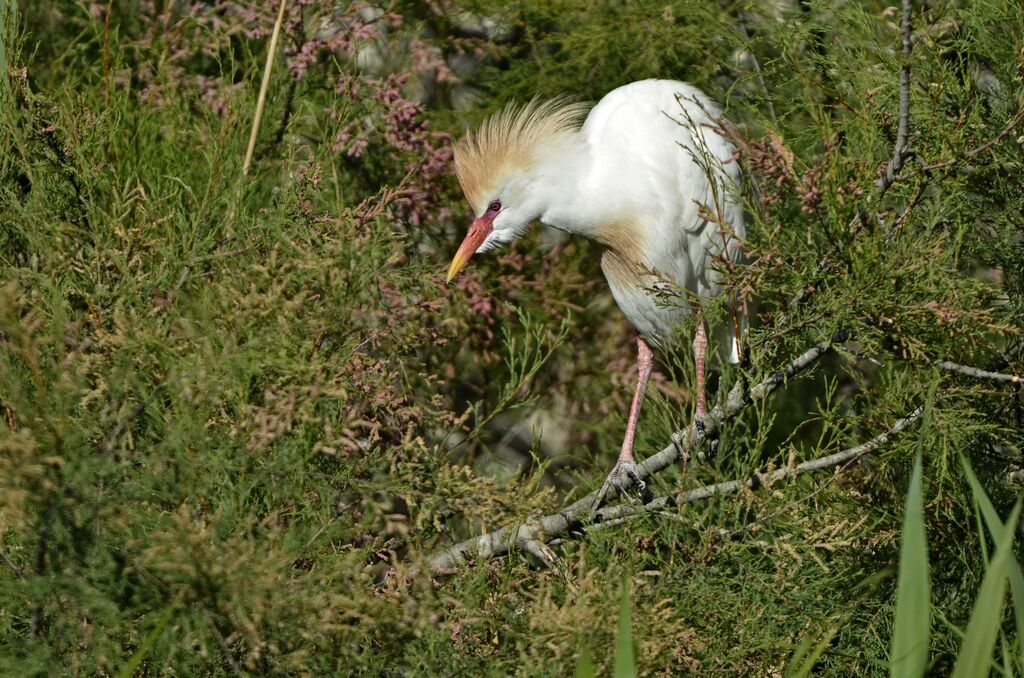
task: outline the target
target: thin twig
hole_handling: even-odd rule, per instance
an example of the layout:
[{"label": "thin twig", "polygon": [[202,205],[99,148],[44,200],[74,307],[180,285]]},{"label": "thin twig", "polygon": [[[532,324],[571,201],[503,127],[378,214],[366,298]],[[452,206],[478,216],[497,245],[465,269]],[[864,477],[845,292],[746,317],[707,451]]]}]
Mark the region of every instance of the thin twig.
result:
[{"label": "thin twig", "polygon": [[216,627],[215,623],[211,622],[210,628],[214,636],[222,650],[224,658],[232,672],[237,675],[245,675],[232,655],[232,651],[225,638]]},{"label": "thin twig", "polygon": [[962,365],[948,361],[936,361],[935,366],[944,370],[957,373],[974,378],[1008,382],[1017,384],[1022,382],[1022,378],[1018,375],[995,372],[981,369],[975,367]]},{"label": "thin twig", "polygon": [[750,37],[745,24],[745,16],[741,10],[738,14],[738,25],[741,36],[748,43],[747,50],[751,58],[754,68],[756,77],[764,96],[764,100],[771,119],[772,123],[777,125],[777,117],[775,112],[770,94],[765,82],[760,64],[751,44]]},{"label": "thin twig", "polygon": [[[799,322],[784,327],[750,344],[749,348],[752,350],[771,344],[788,335],[805,328],[810,325],[820,320],[826,315],[826,311],[821,311]],[[791,300],[791,304],[795,306],[800,304],[801,300],[798,295]],[[783,319],[788,321],[788,318]]]},{"label": "thin twig", "polygon": [[846,353],[859,361],[869,362],[870,363],[877,367],[883,367],[884,365],[880,360],[860,350],[847,345],[837,348],[837,352],[841,353]]},{"label": "thin twig", "polygon": [[[905,161],[912,153],[909,146],[910,88],[910,57],[912,45],[911,0],[902,0],[901,32],[902,54],[900,74],[899,111],[896,140],[894,146],[893,155],[882,174],[875,181],[876,192],[873,198],[877,203],[882,197],[900,176],[899,172]],[[817,277],[826,266],[828,259],[821,259],[815,271],[815,278],[790,300],[789,307],[794,309],[804,304],[823,285],[823,280]],[[847,224],[847,229],[852,231],[861,222],[868,220],[868,212],[859,208]],[[902,215],[901,220],[909,214],[909,210]]]},{"label": "thin twig", "polygon": [[[804,304],[821,287],[824,282],[824,278],[820,276],[821,272],[826,268],[829,262],[827,257],[821,259],[817,264],[813,273],[815,277],[812,281],[803,287],[795,296],[791,298],[788,304],[788,310],[795,310]],[[788,311],[785,311],[779,320],[779,324],[784,324],[788,319]],[[848,226],[849,229],[853,229],[860,216],[855,216]]]},{"label": "thin twig", "polygon": [[910,56],[912,44],[911,37],[912,30],[911,23],[911,0],[902,0],[901,32],[902,40],[902,62],[900,72],[899,111],[897,137],[894,146],[893,155],[884,172],[875,182],[879,192],[879,197],[887,191],[894,181],[909,153],[908,141],[910,106]]},{"label": "thin twig", "polygon": [[4,549],[0,548],[0,554],[11,569],[15,575],[19,580],[23,580],[24,576],[22,572],[18,566],[17,566]]},{"label": "thin twig", "polygon": [[135,405],[124,418],[117,422],[116,426],[111,430],[105,438],[103,444],[103,448],[105,452],[112,452],[116,443],[124,431],[145,408],[145,403],[141,402]]},{"label": "thin twig", "polygon": [[968,151],[964,154],[964,158],[959,158],[928,164],[920,167],[920,172],[925,173],[953,166],[964,159],[971,160],[990,149],[1014,129],[1024,118],[1024,107],[1023,105],[1004,127],[992,138],[975,148]]},{"label": "thin twig", "polygon": [[242,172],[243,176],[247,175],[252,161],[259,128],[265,104],[274,58],[286,7],[287,0],[281,0],[277,16],[268,49],[267,57],[263,74],[247,149],[243,164]]},{"label": "thin twig", "polygon": [[[113,0],[108,0],[105,12],[104,21],[103,54],[103,65],[104,77],[105,99],[107,108],[110,109],[112,75],[110,66],[111,62],[110,35],[110,21],[113,10]],[[4,77],[5,73],[0,73],[0,77]],[[0,40],[4,39],[0,36]]]},{"label": "thin twig", "polygon": [[[702,442],[715,436],[724,423],[734,418],[750,404],[763,401],[791,378],[805,371],[833,347],[833,341],[826,341],[811,347],[780,370],[766,377],[752,388],[745,389],[743,380],[739,381],[729,394],[724,404],[719,404],[704,417],[702,428],[693,423],[687,428],[673,434],[671,443],[639,464],[636,469],[638,478],[643,480],[679,462],[688,463],[695,451],[699,455]],[[578,500],[558,513],[519,522],[441,549],[427,558],[428,570],[437,571],[454,567],[474,557],[484,559],[503,555],[516,548],[531,551],[531,541],[537,540],[546,543],[556,538],[578,532],[580,527],[595,518],[595,505],[600,489]],[[629,477],[623,480],[624,490],[628,490],[633,483]],[[623,507],[611,507],[602,511],[615,510]]]}]

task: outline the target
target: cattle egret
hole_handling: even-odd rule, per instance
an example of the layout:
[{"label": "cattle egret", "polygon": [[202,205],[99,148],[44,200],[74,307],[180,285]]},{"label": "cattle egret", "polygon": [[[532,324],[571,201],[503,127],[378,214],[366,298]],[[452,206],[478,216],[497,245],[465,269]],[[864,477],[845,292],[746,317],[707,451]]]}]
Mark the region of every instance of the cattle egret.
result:
[{"label": "cattle egret", "polygon": [[[616,303],[638,332],[638,377],[619,457],[599,497],[611,486],[622,492],[627,477],[642,491],[646,491],[634,465],[633,447],[639,413],[653,362],[651,346],[664,349],[689,312],[697,313],[693,346],[696,374],[695,413],[699,423],[706,414],[704,383],[708,339],[700,302],[724,291],[716,258],[735,262],[740,255],[739,242],[744,237],[743,212],[736,195],[740,173],[732,145],[718,127],[719,109],[703,92],[689,84],[668,80],[644,80],[625,85],[607,94],[585,117],[586,106],[561,99],[505,108],[455,145],[454,161],[458,179],[476,217],[449,267],[449,283],[473,255],[519,239],[534,220],[593,240],[602,248],[601,267]],[[731,360],[738,361],[740,318],[713,334]]]}]

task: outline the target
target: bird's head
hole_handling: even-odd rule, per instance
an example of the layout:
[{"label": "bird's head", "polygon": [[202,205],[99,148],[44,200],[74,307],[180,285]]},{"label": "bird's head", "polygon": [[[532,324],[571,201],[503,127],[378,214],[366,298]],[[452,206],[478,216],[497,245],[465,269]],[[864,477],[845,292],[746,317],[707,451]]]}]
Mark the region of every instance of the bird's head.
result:
[{"label": "bird's head", "polygon": [[522,107],[510,105],[484,122],[476,132],[467,133],[455,146],[454,159],[457,176],[475,215],[475,219],[451,263],[448,273],[448,282],[453,279],[474,253],[486,251],[500,245],[510,243],[523,235],[531,223],[541,215],[550,196],[543,188],[552,163],[565,153],[577,136],[579,124],[586,112],[587,105],[556,99],[548,102],[533,101]]}]

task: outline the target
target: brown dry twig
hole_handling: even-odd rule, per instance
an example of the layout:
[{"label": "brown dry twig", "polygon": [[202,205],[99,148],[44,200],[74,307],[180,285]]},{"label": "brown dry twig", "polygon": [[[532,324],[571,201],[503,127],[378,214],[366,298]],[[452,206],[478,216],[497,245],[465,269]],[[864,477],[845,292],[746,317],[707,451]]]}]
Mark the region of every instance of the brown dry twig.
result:
[{"label": "brown dry twig", "polygon": [[286,9],[287,0],[281,0],[269,45],[256,106],[245,156],[243,162],[242,173],[243,177],[247,175],[252,162],[259,129],[264,109],[273,63]]},{"label": "brown dry twig", "polygon": [[24,576],[21,570],[17,565],[10,557],[4,549],[0,548],[0,555],[15,575],[19,580],[24,580]]},{"label": "brown dry twig", "polygon": [[936,170],[943,169],[953,166],[964,160],[971,160],[990,149],[1016,128],[1024,118],[1024,106],[1021,106],[1017,112],[1003,128],[992,138],[977,147],[970,150],[965,153],[963,158],[959,158],[936,162],[921,166],[918,172],[925,173],[932,172]]}]

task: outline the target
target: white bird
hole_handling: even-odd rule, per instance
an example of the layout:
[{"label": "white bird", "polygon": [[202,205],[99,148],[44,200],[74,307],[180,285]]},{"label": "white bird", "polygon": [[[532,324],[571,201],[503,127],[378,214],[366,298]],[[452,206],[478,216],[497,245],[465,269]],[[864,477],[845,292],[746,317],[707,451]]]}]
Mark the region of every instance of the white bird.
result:
[{"label": "white bird", "polygon": [[[585,116],[586,106],[561,99],[505,108],[458,142],[453,153],[457,176],[476,217],[450,265],[447,281],[451,281],[472,255],[518,239],[534,221],[593,240],[602,247],[601,265],[616,303],[638,332],[638,378],[619,458],[605,484],[623,491],[623,476],[629,477],[641,491],[645,490],[634,466],[633,446],[638,416],[653,363],[652,346],[664,349],[689,313],[698,313],[693,347],[696,370],[696,415],[699,422],[706,414],[704,382],[708,340],[700,302],[724,292],[715,258],[737,262],[745,233],[742,206],[737,195],[740,172],[732,144],[719,131],[720,110],[699,88],[672,80],[643,80],[612,90]],[[723,351],[736,362],[741,318],[731,327],[719,328]]]}]

